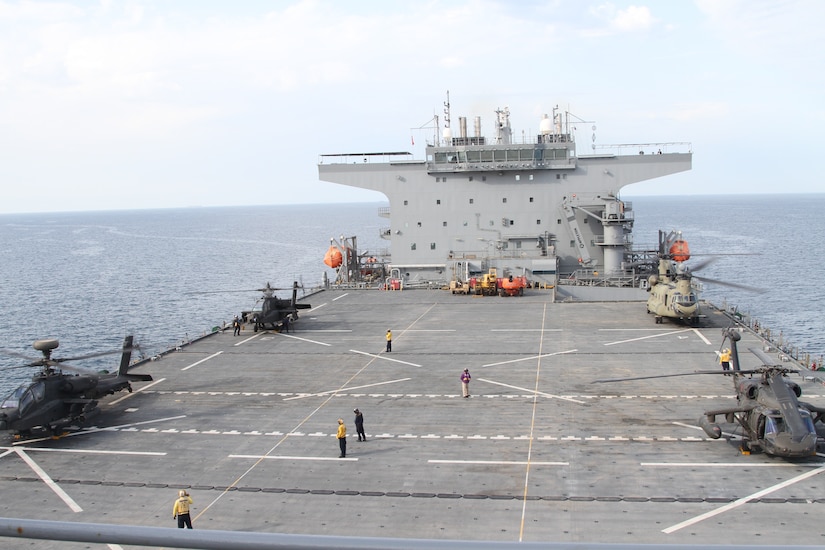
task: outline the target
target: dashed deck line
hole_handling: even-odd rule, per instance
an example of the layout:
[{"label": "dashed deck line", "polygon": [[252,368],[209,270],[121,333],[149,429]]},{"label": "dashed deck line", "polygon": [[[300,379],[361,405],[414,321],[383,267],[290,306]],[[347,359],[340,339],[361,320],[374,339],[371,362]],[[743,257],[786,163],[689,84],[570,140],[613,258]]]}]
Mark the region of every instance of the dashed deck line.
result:
[{"label": "dashed deck line", "polygon": [[[142,429],[130,428],[107,428],[106,431],[135,432],[150,434],[219,435],[238,436],[293,437],[309,437],[332,438],[337,437],[336,433],[313,432],[309,433],[301,432],[293,432],[250,430],[220,430],[216,429],[202,430],[190,428],[146,428]],[[546,442],[647,442],[669,443],[678,442],[702,442],[725,441],[725,439],[715,439],[693,436],[678,437],[667,435],[656,436],[644,435],[574,435],[544,435],[534,436],[535,441]],[[497,434],[493,435],[475,434],[446,434],[442,435],[429,433],[425,434],[403,433],[385,433],[369,434],[370,439],[427,440],[494,441],[529,441],[530,435],[509,435]],[[84,429],[73,433],[84,433]],[[88,430],[95,430],[98,428],[88,428]]]},{"label": "dashed deck line", "polygon": [[[141,393],[149,394],[166,395],[220,396],[267,397],[305,397],[313,395],[322,396],[333,392],[324,392],[315,394],[300,392],[275,392],[219,391],[160,390],[147,390]],[[553,398],[572,399],[626,400],[637,399],[691,400],[704,399],[734,399],[735,395],[694,395],[597,395],[583,394],[579,395],[567,394],[553,394]],[[452,399],[463,396],[457,394],[414,394],[394,393],[390,394],[380,393],[354,393],[335,392],[337,397],[359,397],[383,398],[387,397],[400,398],[409,398]],[[533,398],[533,393],[524,393],[520,394],[476,394],[472,398],[495,399]],[[806,394],[805,398],[825,398],[825,394],[821,395]]]}]

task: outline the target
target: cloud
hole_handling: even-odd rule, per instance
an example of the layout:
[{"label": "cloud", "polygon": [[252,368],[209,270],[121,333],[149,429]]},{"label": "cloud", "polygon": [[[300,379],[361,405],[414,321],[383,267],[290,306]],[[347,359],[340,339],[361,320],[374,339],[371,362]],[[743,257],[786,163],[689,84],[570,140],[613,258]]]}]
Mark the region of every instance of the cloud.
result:
[{"label": "cloud", "polygon": [[646,31],[653,27],[659,20],[653,17],[649,8],[645,6],[637,6],[633,5],[629,6],[625,9],[618,9],[613,3],[606,3],[589,9],[589,13],[606,24],[608,28],[604,28],[595,31],[591,30],[591,35],[606,34],[612,31],[625,33],[630,32]]}]

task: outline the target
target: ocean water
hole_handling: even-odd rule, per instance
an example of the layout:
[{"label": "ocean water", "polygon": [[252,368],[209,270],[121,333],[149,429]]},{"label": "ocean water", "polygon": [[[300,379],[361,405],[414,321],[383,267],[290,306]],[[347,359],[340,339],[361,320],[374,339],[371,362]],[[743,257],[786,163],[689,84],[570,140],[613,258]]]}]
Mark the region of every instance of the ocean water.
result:
[{"label": "ocean water", "polygon": [[[54,357],[71,357],[118,349],[125,335],[133,333],[148,357],[207,332],[253,305],[265,283],[288,289],[295,280],[307,287],[319,286],[323,272],[332,273],[322,262],[331,237],[358,236],[359,251],[378,253],[388,245],[378,234],[390,222],[377,214],[381,203],[362,204],[235,207],[75,213],[0,215],[0,312],[0,394],[5,394],[31,376],[31,369],[13,368],[39,355],[31,346],[35,339],[57,337],[61,344]],[[656,248],[658,230],[681,230],[697,261],[708,255],[717,260],[696,274],[765,289],[758,294],[707,282],[703,296],[718,304],[725,302],[739,307],[793,346],[820,356],[825,350],[825,285],[820,248],[825,236],[825,195],[789,195],[785,196],[658,197],[632,198],[636,222],[634,233],[636,248]],[[78,361],[78,365],[95,369],[117,367],[117,355]]]}]

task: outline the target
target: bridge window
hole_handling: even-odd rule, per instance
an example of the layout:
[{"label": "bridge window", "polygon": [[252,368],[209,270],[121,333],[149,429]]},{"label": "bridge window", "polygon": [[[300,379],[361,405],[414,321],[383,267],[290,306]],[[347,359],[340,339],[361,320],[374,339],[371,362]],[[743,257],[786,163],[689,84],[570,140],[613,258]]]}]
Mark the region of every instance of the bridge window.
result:
[{"label": "bridge window", "polygon": [[436,202],[437,205],[440,205],[441,204],[441,200],[439,199],[437,199]]},{"label": "bridge window", "polygon": [[431,242],[430,244],[430,248],[431,250],[435,250],[436,248],[436,244],[435,242]]},{"label": "bridge window", "polygon": [[447,222],[445,221],[443,221],[443,227],[447,227]]},{"label": "bridge window", "polygon": [[474,199],[472,198],[469,199],[469,204],[473,204],[474,203]]},{"label": "bridge window", "polygon": [[416,243],[411,243],[410,249],[413,251],[416,250]]},{"label": "bridge window", "polygon": [[537,225],[540,225],[541,224],[541,220],[539,219],[537,219],[536,222]]}]

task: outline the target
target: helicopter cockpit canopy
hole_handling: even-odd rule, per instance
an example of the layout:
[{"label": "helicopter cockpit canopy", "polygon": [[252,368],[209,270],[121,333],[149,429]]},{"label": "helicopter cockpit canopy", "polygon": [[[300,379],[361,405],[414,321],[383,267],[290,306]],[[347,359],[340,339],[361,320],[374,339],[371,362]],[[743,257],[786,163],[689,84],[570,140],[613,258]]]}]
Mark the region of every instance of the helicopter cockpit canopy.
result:
[{"label": "helicopter cockpit canopy", "polygon": [[21,414],[24,414],[29,407],[36,401],[41,401],[45,395],[45,384],[42,380],[34,383],[21,385],[0,403],[0,409],[17,408]]},{"label": "helicopter cockpit canopy", "polygon": [[[779,412],[777,412],[765,416],[765,421],[764,436],[776,435],[783,432],[787,431],[783,417]],[[809,411],[805,409],[800,408],[799,413],[809,434],[816,434],[814,423]]]},{"label": "helicopter cockpit canopy", "polygon": [[688,294],[674,293],[672,300],[672,302],[678,305],[685,306],[691,306],[696,304],[696,295],[692,293]]}]

